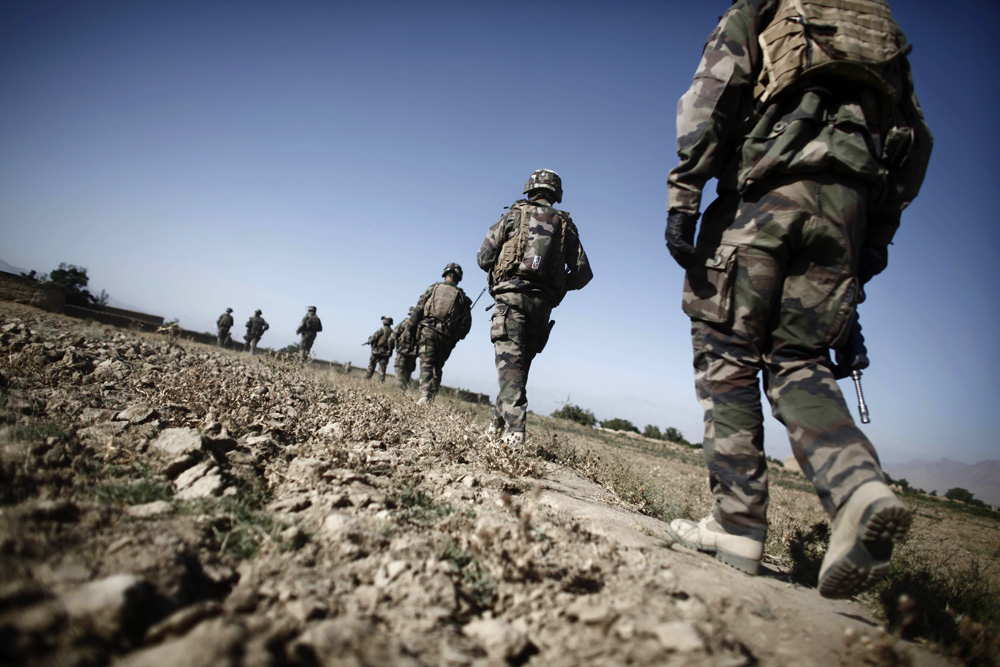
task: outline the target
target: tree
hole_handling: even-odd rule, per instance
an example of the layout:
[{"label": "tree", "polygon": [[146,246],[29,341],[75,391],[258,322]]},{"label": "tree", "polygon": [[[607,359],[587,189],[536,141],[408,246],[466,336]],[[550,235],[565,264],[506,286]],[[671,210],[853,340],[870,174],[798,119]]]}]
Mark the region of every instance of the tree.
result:
[{"label": "tree", "polygon": [[593,427],[597,422],[595,415],[590,411],[573,404],[565,403],[563,407],[551,414],[552,417],[558,418],[567,419],[588,427]]},{"label": "tree", "polygon": [[298,356],[300,351],[300,343],[294,343],[286,346],[278,350],[277,350],[276,354],[280,356]]},{"label": "tree", "polygon": [[675,443],[689,445],[690,444],[678,429],[674,427],[668,427],[664,432],[664,439]]},{"label": "tree", "polygon": [[[106,305],[110,296],[103,289],[97,297],[93,295],[86,289],[89,282],[86,268],[63,262],[48,275],[48,280],[64,288],[67,292],[66,302],[76,306]],[[29,277],[34,277],[34,271]],[[44,274],[39,276],[40,280]]]},{"label": "tree", "polygon": [[620,418],[614,418],[612,419],[601,421],[601,426],[606,429],[622,431],[629,431],[639,433],[638,429],[631,421]]},{"label": "tree", "polygon": [[968,503],[972,503],[975,499],[973,494],[969,491],[960,487],[955,487],[946,491],[945,496],[947,499]]},{"label": "tree", "polygon": [[648,438],[660,440],[664,439],[663,433],[660,430],[658,426],[652,425],[648,425],[643,429],[642,435]]}]

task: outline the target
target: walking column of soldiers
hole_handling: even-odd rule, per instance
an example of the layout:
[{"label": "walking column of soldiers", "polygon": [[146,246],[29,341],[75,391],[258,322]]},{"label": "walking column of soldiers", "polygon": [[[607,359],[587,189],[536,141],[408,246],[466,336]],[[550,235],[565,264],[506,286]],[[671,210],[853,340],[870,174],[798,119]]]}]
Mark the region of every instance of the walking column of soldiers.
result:
[{"label": "walking column of soldiers", "polygon": [[[673,520],[667,530],[675,541],[755,576],[760,570],[767,530],[768,472],[765,454],[760,375],[775,417],[787,428],[795,456],[833,522],[830,541],[819,575],[819,592],[826,597],[852,597],[886,576],[894,545],[908,532],[912,511],[889,489],[873,445],[855,423],[836,381],[868,366],[857,316],[865,285],[888,266],[888,250],[906,206],[918,195],[934,143],[917,100],[908,61],[909,44],[884,0],[735,0],[709,36],[690,87],[677,103],[677,166],[668,174],[667,250],[684,271],[682,308],[691,321],[696,396],[704,410],[704,452],[715,509],[699,521]],[[562,201],[563,183],[557,172],[541,168],[530,175],[522,194],[489,229],[476,257],[495,302],[490,328],[499,388],[487,436],[516,450],[525,444],[528,375],[534,357],[545,349],[555,322],[550,315],[569,291],[582,289],[594,277],[570,213],[553,207]],[[432,402],[440,388],[444,363],[471,328],[471,301],[460,287],[462,267],[450,262],[394,331],[391,317],[368,339],[372,349],[367,378],[378,368],[381,382],[394,347],[398,384],[406,389],[419,355],[419,404]],[[247,346],[252,352],[267,326],[257,311],[247,324]],[[716,178],[718,193],[699,223],[703,187]],[[232,325],[231,308],[218,321],[220,345]],[[303,323],[303,359],[316,334]]]}]

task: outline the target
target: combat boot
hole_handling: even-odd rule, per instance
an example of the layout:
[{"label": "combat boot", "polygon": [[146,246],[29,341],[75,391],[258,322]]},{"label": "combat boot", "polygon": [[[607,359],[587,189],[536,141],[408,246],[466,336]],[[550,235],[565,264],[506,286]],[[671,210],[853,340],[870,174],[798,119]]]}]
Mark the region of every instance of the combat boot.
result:
[{"label": "combat boot", "polygon": [[900,542],[905,536],[912,520],[912,512],[882,481],[872,481],[864,484],[855,491],[837,512],[832,525],[830,542],[820,570],[818,587],[821,595],[828,598],[846,598],[851,597],[875,585],[888,574],[894,542]]},{"label": "combat boot", "polygon": [[503,421],[499,420],[495,417],[492,417],[488,426],[485,432],[486,437],[491,440],[498,440],[502,435],[504,431],[505,425]]},{"label": "combat boot", "polygon": [[508,432],[503,438],[503,445],[513,451],[521,451],[523,448],[525,440],[525,434],[522,430],[518,432]]},{"label": "combat boot", "polygon": [[713,517],[709,515],[697,523],[684,519],[675,519],[668,525],[667,532],[672,538],[684,546],[705,553],[714,554],[717,559],[739,570],[752,575],[758,575],[763,554],[764,542],[753,538],[728,533]]}]

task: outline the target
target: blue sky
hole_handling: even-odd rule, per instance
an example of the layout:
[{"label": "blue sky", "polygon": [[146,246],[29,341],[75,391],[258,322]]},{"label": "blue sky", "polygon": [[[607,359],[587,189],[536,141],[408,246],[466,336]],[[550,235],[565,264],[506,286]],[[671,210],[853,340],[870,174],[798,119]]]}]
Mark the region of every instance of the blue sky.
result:
[{"label": "blue sky", "polygon": [[[606,418],[677,427],[692,441],[701,441],[701,411],[694,397],[688,322],[679,309],[682,274],[662,246],[667,173],[675,162],[675,104],[689,83],[706,37],[729,2],[249,2],[57,2],[12,0],[0,6],[0,260],[45,272],[65,261],[89,268],[92,289],[206,332],[226,306],[234,307],[238,330],[256,307],[272,325],[262,343],[277,348],[295,341],[294,329],[308,305],[316,305],[325,327],[313,350],[322,358],[367,364],[365,341],[384,314],[399,319],[450,261],[464,265],[466,290],[474,299],[486,283],[473,258],[486,232],[537,167],[555,169],[564,177],[564,205],[577,223],[597,277],[585,290],[570,294],[558,310],[549,348],[535,361],[529,385],[530,408],[547,415],[568,399]],[[917,91],[937,142],[923,192],[904,216],[887,271],[872,284],[861,314],[873,364],[864,379],[873,422],[865,428],[886,462],[947,457],[966,462],[1000,458],[994,418],[998,403],[997,283],[1000,224],[993,201],[998,179],[997,74],[1000,7],[992,0],[894,2],[894,13],[910,38]],[[458,345],[444,372],[444,383],[493,394],[496,386],[486,296],[479,302],[470,336]],[[767,452],[781,459],[791,453],[783,427],[768,419]]]}]

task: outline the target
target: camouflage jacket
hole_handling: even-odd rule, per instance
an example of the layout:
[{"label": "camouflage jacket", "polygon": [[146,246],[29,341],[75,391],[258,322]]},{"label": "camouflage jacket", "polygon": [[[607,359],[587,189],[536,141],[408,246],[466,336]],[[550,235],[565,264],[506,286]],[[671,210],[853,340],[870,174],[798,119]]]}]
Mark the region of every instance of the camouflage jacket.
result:
[{"label": "camouflage jacket", "polygon": [[911,71],[904,55],[880,67],[880,75],[898,93],[889,112],[882,118],[872,112],[873,92],[833,79],[808,79],[808,85],[791,88],[775,96],[762,108],[755,108],[754,90],[762,65],[758,37],[774,16],[780,0],[737,0],[721,19],[709,37],[690,88],[679,101],[677,115],[678,164],[668,177],[668,210],[699,213],[703,186],[710,178],[717,178],[719,192],[744,191],[773,174],[839,173],[871,183],[873,195],[865,243],[872,245],[887,245],[897,229],[901,211],[915,198],[923,181],[933,141],[913,89]]},{"label": "camouflage jacket", "polygon": [[[408,319],[409,325],[416,332],[418,327],[431,329],[453,340],[461,340],[465,338],[471,328],[471,301],[461,288],[452,283],[441,281],[433,284],[425,291],[418,301],[412,314]],[[439,285],[443,289],[456,290],[457,295],[455,312],[449,321],[443,319],[425,314],[425,307]]]},{"label": "camouflage jacket", "polygon": [[383,325],[378,329],[368,338],[368,342],[371,347],[371,354],[377,356],[390,356],[392,352],[394,342],[392,338],[392,329],[387,325]]},{"label": "camouflage jacket", "polygon": [[[492,275],[494,266],[506,241],[518,233],[519,219],[508,210],[490,228],[478,252],[477,259],[479,266],[491,276],[490,294],[496,299],[503,294],[518,293],[541,297],[554,306],[560,303],[567,291],[580,289],[589,283],[593,276],[589,260],[579,239],[577,228],[568,213],[552,208],[544,199],[528,204],[532,217],[557,215],[564,223],[565,240],[562,248],[565,278],[561,285],[533,281],[518,275],[509,275],[493,282]],[[520,201],[510,208],[518,205]]]},{"label": "camouflage jacket", "polygon": [[395,347],[396,355],[407,356],[413,356],[417,354],[417,344],[415,339],[413,330],[408,319],[404,319],[392,332],[390,347]]},{"label": "camouflage jacket", "polygon": [[246,323],[247,337],[260,337],[269,327],[268,323],[261,317],[253,316]]},{"label": "camouflage jacket", "polygon": [[322,331],[322,324],[320,319],[316,314],[306,313],[296,331],[297,334],[304,334],[309,333],[314,334]]},{"label": "camouflage jacket", "polygon": [[233,317],[228,313],[224,313],[217,319],[217,325],[218,329],[223,330],[229,330],[233,326],[234,322]]}]

